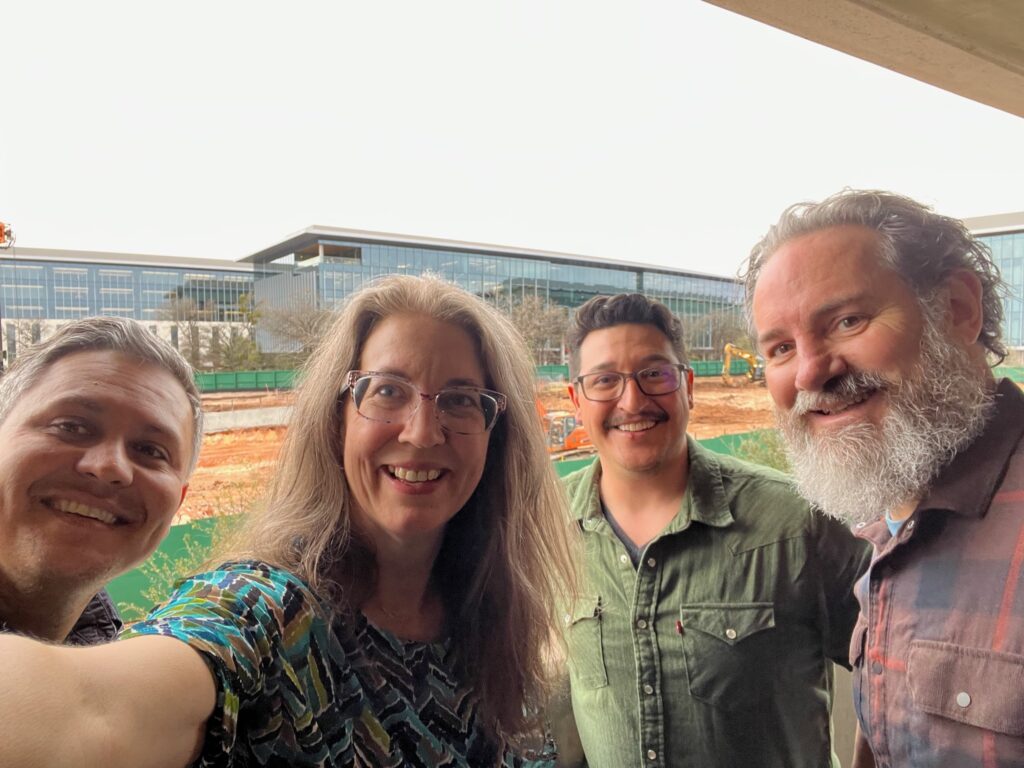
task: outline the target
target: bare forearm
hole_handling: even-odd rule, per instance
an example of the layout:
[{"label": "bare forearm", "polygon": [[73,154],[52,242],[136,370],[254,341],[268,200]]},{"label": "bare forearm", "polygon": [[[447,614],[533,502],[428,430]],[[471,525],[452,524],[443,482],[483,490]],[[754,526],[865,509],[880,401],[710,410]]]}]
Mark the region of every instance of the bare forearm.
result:
[{"label": "bare forearm", "polygon": [[5,738],[0,739],[0,764],[38,768],[144,766],[159,768],[187,765],[202,743],[202,725],[211,712],[215,695],[212,677],[197,654],[182,643],[166,638],[151,638],[84,649],[52,646],[13,636],[0,636],[0,701],[0,722],[4,723]]}]

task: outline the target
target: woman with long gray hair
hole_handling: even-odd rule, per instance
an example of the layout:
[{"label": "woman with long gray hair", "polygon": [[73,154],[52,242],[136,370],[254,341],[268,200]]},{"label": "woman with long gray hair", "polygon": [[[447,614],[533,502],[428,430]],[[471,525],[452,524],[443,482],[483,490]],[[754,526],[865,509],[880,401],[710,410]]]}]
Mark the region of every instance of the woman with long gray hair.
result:
[{"label": "woman with long gray hair", "polygon": [[[356,293],[327,332],[305,371],[266,508],[253,513],[224,562],[179,584],[170,599],[113,645],[76,652],[10,637],[0,648],[7,671],[0,683],[0,719],[5,722],[0,764],[103,766],[439,766],[514,766],[550,763],[551,755],[533,749],[556,646],[555,608],[573,595],[575,542],[534,408],[532,362],[511,323],[473,296],[436,278],[385,277]],[[33,727],[38,717],[60,726],[44,734]]]}]

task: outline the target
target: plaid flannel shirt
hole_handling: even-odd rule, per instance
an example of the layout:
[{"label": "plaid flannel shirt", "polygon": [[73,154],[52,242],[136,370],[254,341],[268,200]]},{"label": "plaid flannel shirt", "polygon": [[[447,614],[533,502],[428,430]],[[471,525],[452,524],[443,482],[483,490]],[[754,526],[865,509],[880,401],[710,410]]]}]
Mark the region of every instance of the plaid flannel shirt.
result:
[{"label": "plaid flannel shirt", "polygon": [[854,698],[860,722],[879,768],[998,767],[1024,765],[1024,444],[1024,395],[1006,379],[999,384],[996,409],[984,433],[948,465],[894,538],[883,520],[859,528],[857,534],[873,543],[876,557],[855,588],[861,611],[852,639],[850,657],[854,667]]}]

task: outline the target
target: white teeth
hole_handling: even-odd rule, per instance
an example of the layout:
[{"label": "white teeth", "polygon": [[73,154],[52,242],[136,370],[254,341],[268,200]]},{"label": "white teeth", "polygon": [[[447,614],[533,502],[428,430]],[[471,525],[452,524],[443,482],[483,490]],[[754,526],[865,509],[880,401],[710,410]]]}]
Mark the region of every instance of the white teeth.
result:
[{"label": "white teeth", "polygon": [[819,412],[825,415],[830,415],[840,413],[851,407],[858,405],[864,402],[868,399],[869,395],[863,395],[847,403],[839,404],[829,409],[821,409]]},{"label": "white teeth", "polygon": [[53,508],[63,512],[89,518],[94,519],[107,524],[114,524],[117,520],[115,516],[104,510],[95,508],[73,501],[60,499],[52,502]]},{"label": "white teeth", "polygon": [[406,482],[415,483],[430,481],[435,480],[441,475],[441,471],[436,469],[424,470],[415,470],[394,466],[389,466],[388,471],[397,478]]},{"label": "white teeth", "polygon": [[629,423],[617,425],[617,429],[628,432],[637,432],[649,429],[655,426],[656,422],[652,420],[644,421],[643,422]]}]

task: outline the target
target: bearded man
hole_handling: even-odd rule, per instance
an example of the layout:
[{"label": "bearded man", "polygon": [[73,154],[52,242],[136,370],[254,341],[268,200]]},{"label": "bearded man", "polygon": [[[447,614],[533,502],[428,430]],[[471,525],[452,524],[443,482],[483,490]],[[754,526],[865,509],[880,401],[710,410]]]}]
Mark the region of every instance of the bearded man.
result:
[{"label": "bearded man", "polygon": [[855,701],[860,727],[855,765],[913,768],[1023,765],[1024,748],[1024,397],[1011,381],[996,382],[988,363],[1002,360],[1000,278],[984,245],[972,238],[961,222],[938,215],[911,199],[885,192],[846,190],[821,202],[792,205],[754,248],[745,269],[747,306],[760,350],[766,360],[766,378],[800,492],[826,512],[847,521],[875,547],[872,564],[855,588],[861,612],[851,643]]}]

